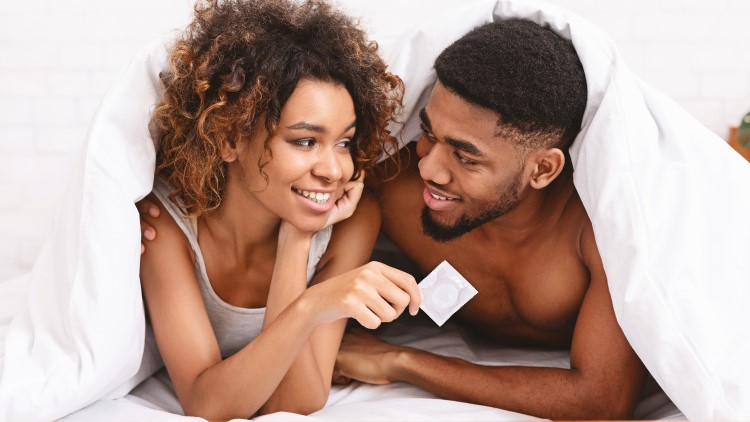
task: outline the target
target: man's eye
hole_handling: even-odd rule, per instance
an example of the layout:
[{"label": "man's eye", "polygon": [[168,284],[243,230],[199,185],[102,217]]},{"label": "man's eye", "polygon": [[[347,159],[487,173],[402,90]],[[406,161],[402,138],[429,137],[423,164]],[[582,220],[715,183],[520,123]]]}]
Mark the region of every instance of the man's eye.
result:
[{"label": "man's eye", "polygon": [[477,162],[472,160],[467,159],[457,152],[454,152],[454,155],[458,161],[462,164],[467,165],[473,165],[477,164]]},{"label": "man's eye", "polygon": [[311,138],[304,138],[306,139],[302,139],[294,141],[294,144],[301,147],[308,148],[309,148],[315,145],[315,140]]},{"label": "man's eye", "polygon": [[437,140],[436,138],[432,133],[426,126],[424,123],[420,123],[420,127],[424,135],[430,142],[434,142]]}]

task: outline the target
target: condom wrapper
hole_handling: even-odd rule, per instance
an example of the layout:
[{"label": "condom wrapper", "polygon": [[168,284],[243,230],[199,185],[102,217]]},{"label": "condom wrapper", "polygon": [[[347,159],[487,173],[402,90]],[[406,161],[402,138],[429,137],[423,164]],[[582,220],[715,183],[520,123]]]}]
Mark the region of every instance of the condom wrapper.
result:
[{"label": "condom wrapper", "polygon": [[428,275],[418,284],[421,293],[422,299],[420,307],[438,326],[442,326],[452,315],[478,293],[476,289],[453,267],[447,261],[443,261]]}]

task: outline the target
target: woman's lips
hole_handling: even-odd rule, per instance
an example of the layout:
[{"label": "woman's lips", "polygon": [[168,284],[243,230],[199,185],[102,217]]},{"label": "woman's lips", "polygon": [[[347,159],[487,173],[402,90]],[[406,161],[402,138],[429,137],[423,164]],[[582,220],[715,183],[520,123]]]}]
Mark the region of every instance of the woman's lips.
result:
[{"label": "woman's lips", "polygon": [[305,190],[296,188],[292,188],[292,190],[304,205],[311,210],[315,212],[322,213],[328,212],[332,207],[335,201],[335,197],[332,191],[321,191]]}]

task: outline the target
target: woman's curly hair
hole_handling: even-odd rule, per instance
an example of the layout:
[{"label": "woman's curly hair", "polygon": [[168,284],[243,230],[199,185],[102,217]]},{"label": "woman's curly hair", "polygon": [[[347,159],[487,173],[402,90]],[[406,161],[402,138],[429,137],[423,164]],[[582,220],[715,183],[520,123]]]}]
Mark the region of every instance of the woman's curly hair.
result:
[{"label": "woman's curly hair", "polygon": [[[163,99],[153,113],[152,124],[157,140],[157,173],[166,179],[175,189],[171,196],[173,201],[177,196],[188,215],[202,215],[219,207],[222,201],[226,178],[226,163],[222,160],[221,147],[225,142],[232,146],[248,141],[254,126],[263,123],[269,135],[263,144],[271,160],[270,137],[275,131],[282,109],[301,79],[306,78],[340,84],[347,89],[353,100],[357,121],[352,150],[356,179],[362,170],[370,170],[384,153],[394,157],[398,147],[395,139],[386,128],[401,107],[404,89],[401,79],[386,71],[386,66],[377,53],[377,44],[368,40],[355,21],[320,0],[199,0],[196,5],[194,19],[172,49],[169,59],[169,69],[160,75],[165,88]],[[259,163],[261,171],[269,159],[260,158]]]}]

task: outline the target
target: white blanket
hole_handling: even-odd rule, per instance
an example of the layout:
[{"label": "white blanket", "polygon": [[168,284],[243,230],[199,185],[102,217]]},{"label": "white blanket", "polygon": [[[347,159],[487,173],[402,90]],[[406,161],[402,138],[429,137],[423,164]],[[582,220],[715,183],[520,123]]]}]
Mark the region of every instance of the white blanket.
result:
[{"label": "white blanket", "polygon": [[[493,19],[520,17],[547,24],[573,41],[585,69],[590,93],[582,131],[571,149],[577,188],[592,221],[607,274],[617,318],[630,342],[662,388],[689,419],[750,420],[750,339],[750,320],[742,310],[750,295],[747,269],[738,265],[750,256],[750,226],[745,222],[750,212],[750,166],[720,140],[664,96],[644,85],[626,66],[607,36],[585,21],[551,4],[524,0],[350,1],[342,6],[359,17],[380,45],[390,68],[404,79],[407,87],[405,126],[396,129],[405,143],[418,132],[415,115],[434,82],[433,60],[445,46],[475,26]],[[144,349],[144,321],[138,274],[140,240],[138,216],[133,203],[150,192],[153,178],[154,150],[146,128],[152,106],[158,100],[157,74],[165,62],[165,43],[157,43],[135,59],[109,91],[91,127],[80,169],[62,206],[56,223],[27,281],[11,284],[19,300],[29,298],[10,324],[0,314],[0,420],[56,419],[100,400],[73,419],[104,405],[104,411],[91,415],[113,419],[112,402],[124,419],[171,419],[168,413],[154,413],[152,417],[126,417],[159,406],[133,395],[118,400],[153,370],[149,368],[136,376]],[[332,394],[332,410],[324,409],[318,416],[335,419],[353,415],[404,419],[416,413],[450,419],[457,408],[456,419],[475,419],[501,411],[478,407],[475,416],[463,412],[469,405],[433,399],[399,384],[382,395],[389,410],[376,400],[381,394],[377,387],[355,387],[375,391],[362,402],[335,402],[338,392]]]}]

